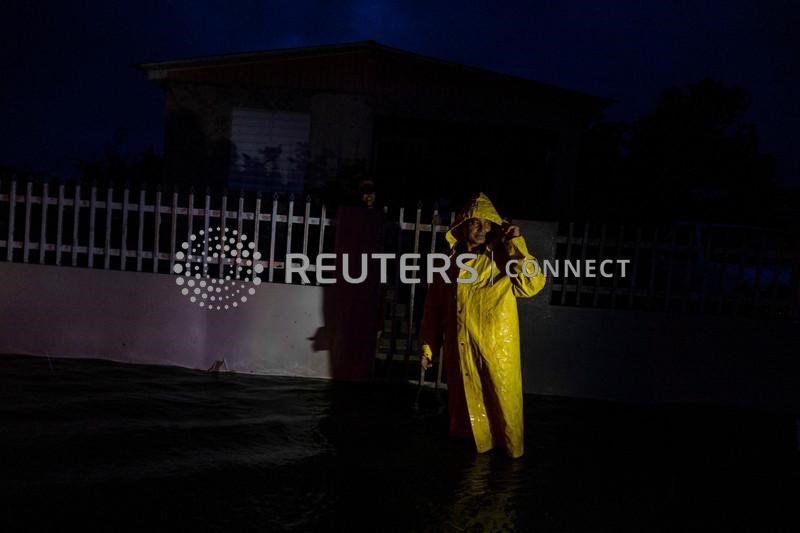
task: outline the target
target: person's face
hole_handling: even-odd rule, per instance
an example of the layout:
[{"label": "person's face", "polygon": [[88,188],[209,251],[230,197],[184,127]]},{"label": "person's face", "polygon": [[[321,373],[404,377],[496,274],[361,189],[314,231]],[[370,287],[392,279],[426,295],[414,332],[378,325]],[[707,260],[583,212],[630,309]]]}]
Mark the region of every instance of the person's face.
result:
[{"label": "person's face", "polygon": [[488,219],[482,218],[471,218],[464,223],[464,237],[469,249],[482,245],[486,242],[487,235],[491,230],[492,223]]},{"label": "person's face", "polygon": [[362,194],[362,202],[365,206],[369,207],[373,207],[375,203],[375,194],[372,192],[366,192]]}]

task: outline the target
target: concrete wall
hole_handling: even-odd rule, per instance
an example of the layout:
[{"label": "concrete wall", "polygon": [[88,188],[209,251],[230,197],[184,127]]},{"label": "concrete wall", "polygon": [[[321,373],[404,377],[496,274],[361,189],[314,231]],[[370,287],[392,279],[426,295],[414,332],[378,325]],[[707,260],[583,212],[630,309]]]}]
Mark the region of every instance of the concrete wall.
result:
[{"label": "concrete wall", "polygon": [[[535,298],[519,301],[523,376],[525,391],[531,393],[638,402],[709,402],[758,406],[800,412],[800,328],[796,322],[657,312],[641,312],[626,310],[581,308],[550,305],[550,283]],[[539,259],[553,259],[556,224],[520,221],[530,252]]]},{"label": "concrete wall", "polygon": [[[173,276],[23,264],[0,263],[0,353],[102,358],[125,362],[165,364],[204,369],[223,356],[235,371],[330,378],[332,370],[328,343],[319,341],[325,329],[325,297],[322,287],[262,284],[246,304],[236,311],[209,312],[193,305],[180,295]],[[525,392],[576,397],[645,402],[694,401],[757,405],[800,413],[800,328],[794,322],[620,310],[550,306],[550,284],[534,298],[519,301],[524,382]],[[522,222],[522,228],[530,251],[539,259],[552,258],[555,225],[548,223]]]},{"label": "concrete wall", "polygon": [[328,377],[330,364],[328,351],[315,351],[310,339],[323,324],[323,295],[321,287],[262,284],[248,301],[235,311],[209,312],[191,303],[179,293],[174,277],[161,274],[122,272],[24,264],[2,263],[0,267],[0,318],[0,353],[99,358],[123,362],[174,365],[199,369],[208,369],[215,360],[224,358],[234,371],[314,377]]}]

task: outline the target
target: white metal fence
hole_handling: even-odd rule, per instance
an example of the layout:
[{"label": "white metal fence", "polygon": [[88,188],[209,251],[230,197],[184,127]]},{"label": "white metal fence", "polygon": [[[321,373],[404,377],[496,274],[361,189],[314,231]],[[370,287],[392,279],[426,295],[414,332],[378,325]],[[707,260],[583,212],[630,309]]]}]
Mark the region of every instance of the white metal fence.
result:
[{"label": "white metal fence", "polygon": [[[179,244],[201,229],[234,227],[251,235],[268,282],[284,282],[285,257],[288,252],[301,252],[313,259],[318,253],[334,251],[334,217],[325,205],[307,197],[302,202],[289,195],[274,195],[268,201],[252,193],[248,196],[122,188],[22,182],[13,179],[0,184],[0,254],[6,261],[171,274]],[[800,294],[800,242],[797,232],[733,226],[688,223],[663,225],[564,222],[558,225],[552,250],[535,250],[535,256],[557,260],[630,259],[627,277],[601,278],[560,274],[549,278],[551,305],[640,310],[730,314],[766,318],[797,319]],[[385,375],[414,376],[417,371],[417,333],[426,287],[401,283],[396,268],[382,299],[384,328],[377,355]],[[384,251],[426,253],[442,250],[446,245],[443,235],[454,215],[418,205],[414,210],[384,208]],[[219,259],[203,256],[204,263],[216,264]],[[438,365],[437,383],[441,382],[442,365]]]},{"label": "white metal fence", "polygon": [[[324,205],[313,216],[311,198],[297,203],[292,196],[282,202],[276,194],[269,202],[255,196],[251,197],[171,192],[166,194],[159,190],[100,189],[95,186],[83,188],[79,184],[54,186],[11,180],[6,190],[0,185],[0,238],[0,246],[6,261],[167,273],[171,273],[179,243],[189,240],[194,233],[203,230],[207,235],[211,226],[250,231],[256,248],[264,259],[256,262],[262,265],[270,281],[275,281],[275,271],[283,269],[286,250],[292,249],[294,239],[302,252],[312,256],[329,249],[332,242],[325,229],[333,225]],[[218,264],[219,258],[203,257],[204,263]]]},{"label": "white metal fence", "polygon": [[626,277],[558,277],[553,280],[551,304],[589,307],[716,314],[762,318],[797,319],[800,302],[800,235],[797,231],[744,226],[685,222],[660,225],[648,224],[580,224],[572,222],[561,224],[556,239],[555,258],[576,260],[612,258],[631,260]]}]

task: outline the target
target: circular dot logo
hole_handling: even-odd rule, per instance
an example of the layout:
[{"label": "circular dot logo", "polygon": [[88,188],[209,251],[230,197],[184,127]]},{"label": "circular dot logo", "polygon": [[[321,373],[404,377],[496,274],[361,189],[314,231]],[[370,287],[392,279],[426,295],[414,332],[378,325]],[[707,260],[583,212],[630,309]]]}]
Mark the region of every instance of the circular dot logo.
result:
[{"label": "circular dot logo", "polygon": [[191,235],[189,241],[181,243],[181,249],[175,253],[175,262],[172,270],[177,276],[175,281],[182,295],[188,298],[190,302],[210,311],[222,311],[235,309],[248,301],[248,297],[253,296],[262,280],[259,276],[264,270],[263,265],[259,264],[261,254],[255,250],[255,243],[248,240],[247,235],[228,228],[222,230],[219,226]]}]

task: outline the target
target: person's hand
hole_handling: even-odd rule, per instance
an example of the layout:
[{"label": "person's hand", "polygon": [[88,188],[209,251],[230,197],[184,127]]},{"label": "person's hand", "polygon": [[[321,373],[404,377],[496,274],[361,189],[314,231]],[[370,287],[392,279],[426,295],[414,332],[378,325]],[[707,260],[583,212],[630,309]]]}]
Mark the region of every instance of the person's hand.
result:
[{"label": "person's hand", "polygon": [[500,229],[500,233],[502,242],[506,242],[511,239],[517,237],[521,235],[520,228],[505,221],[504,221]]},{"label": "person's hand", "polygon": [[423,355],[422,357],[421,355],[421,365],[424,370],[427,370],[433,366],[433,361]]}]

